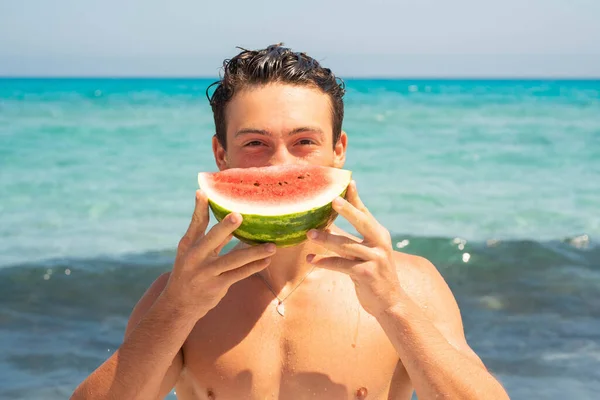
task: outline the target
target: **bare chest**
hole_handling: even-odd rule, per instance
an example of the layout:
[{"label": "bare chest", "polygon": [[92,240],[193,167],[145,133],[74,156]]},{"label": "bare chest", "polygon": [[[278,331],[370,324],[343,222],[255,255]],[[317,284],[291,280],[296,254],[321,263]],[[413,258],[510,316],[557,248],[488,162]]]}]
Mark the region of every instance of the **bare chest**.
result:
[{"label": "bare chest", "polygon": [[330,280],[324,279],[310,283],[285,300],[285,317],[276,312],[277,300],[258,280],[250,280],[232,289],[219,305],[200,321],[192,332],[183,348],[185,371],[181,384],[177,388],[179,399],[304,399],[354,399],[358,398],[387,399],[391,381],[396,380],[395,386],[410,385],[402,367],[397,368],[397,354],[376,320],[360,307],[351,282],[343,282],[345,277]]}]

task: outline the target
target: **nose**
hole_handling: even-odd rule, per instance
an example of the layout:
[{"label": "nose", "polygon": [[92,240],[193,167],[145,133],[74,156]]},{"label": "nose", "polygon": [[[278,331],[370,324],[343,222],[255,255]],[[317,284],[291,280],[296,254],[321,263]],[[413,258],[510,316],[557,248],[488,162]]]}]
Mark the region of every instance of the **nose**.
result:
[{"label": "nose", "polygon": [[291,154],[289,150],[284,144],[280,143],[275,149],[271,156],[270,160],[269,165],[278,165],[295,164],[300,161],[292,154]]}]

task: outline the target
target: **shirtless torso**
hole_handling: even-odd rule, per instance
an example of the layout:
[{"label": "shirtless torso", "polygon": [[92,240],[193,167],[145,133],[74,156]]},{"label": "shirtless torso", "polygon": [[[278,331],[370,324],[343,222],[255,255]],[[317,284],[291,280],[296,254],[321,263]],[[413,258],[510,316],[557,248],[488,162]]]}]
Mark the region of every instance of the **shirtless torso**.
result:
[{"label": "shirtless torso", "polygon": [[[412,390],[410,383],[394,349],[377,321],[363,310],[356,298],[352,280],[335,272],[319,270],[313,272],[298,290],[285,301],[286,309],[284,318],[275,309],[277,301],[258,276],[254,276],[234,285],[220,304],[199,321],[183,347],[184,368],[176,390],[178,398],[184,400],[217,399],[351,399],[358,398],[381,399],[408,399]],[[389,393],[392,380],[395,394]]]},{"label": "shirtless torso", "polygon": [[[262,279],[256,274],[233,285],[218,305],[196,323],[169,372],[172,376],[167,381],[176,382],[175,391],[179,400],[252,399],[374,399],[391,400],[410,399],[413,387],[396,351],[377,320],[362,308],[356,296],[354,284],[348,276],[337,272],[316,268],[285,301],[285,316],[280,315],[276,309],[278,301]],[[418,264],[419,257],[397,253],[398,267],[403,287],[425,311],[428,307],[428,274],[435,271],[420,268]],[[130,327],[138,320],[167,283],[169,273],[160,276],[146,294],[132,315]],[[168,386],[163,389],[163,395],[170,391]]]}]

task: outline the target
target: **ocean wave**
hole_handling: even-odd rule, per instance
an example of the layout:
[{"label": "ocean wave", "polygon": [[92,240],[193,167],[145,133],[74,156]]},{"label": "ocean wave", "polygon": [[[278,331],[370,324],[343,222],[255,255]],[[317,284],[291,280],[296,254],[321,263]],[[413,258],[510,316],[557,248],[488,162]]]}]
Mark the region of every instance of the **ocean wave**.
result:
[{"label": "ocean wave", "polygon": [[[522,313],[546,310],[563,314],[592,313],[600,318],[600,300],[597,295],[597,289],[600,285],[600,247],[589,241],[584,247],[579,240],[569,239],[545,242],[527,241],[500,241],[472,242],[459,238],[437,238],[398,236],[393,240],[399,250],[426,257],[433,262],[461,300],[467,301],[478,307]],[[175,253],[174,249],[116,256],[53,259],[9,266],[0,269],[0,304],[16,313],[55,314],[68,313],[70,317],[93,319],[115,314],[124,315],[159,274],[171,269]]]},{"label": "ocean wave", "polygon": [[[506,240],[468,241],[463,238],[394,236],[394,246],[399,250],[426,257],[433,262],[451,287],[460,306],[468,341],[494,374],[500,378],[512,395],[518,397],[535,387],[541,390],[558,378],[569,381],[547,393],[549,398],[560,398],[574,388],[589,394],[591,389],[580,382],[600,382],[600,373],[597,369],[600,325],[600,246],[584,236],[551,241]],[[175,249],[122,255],[84,258],[58,258],[13,265],[0,269],[0,352],[6,356],[0,361],[0,369],[9,371],[12,382],[0,390],[0,398],[63,398],[120,345],[129,314],[139,298],[157,276],[172,268]]]}]

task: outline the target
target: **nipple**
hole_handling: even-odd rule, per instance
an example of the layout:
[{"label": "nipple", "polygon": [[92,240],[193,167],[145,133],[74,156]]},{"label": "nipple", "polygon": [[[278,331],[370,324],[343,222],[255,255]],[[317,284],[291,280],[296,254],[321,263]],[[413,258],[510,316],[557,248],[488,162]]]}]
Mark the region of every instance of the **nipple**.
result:
[{"label": "nipple", "polygon": [[361,400],[366,398],[368,394],[368,391],[366,387],[360,387],[356,392],[356,398]]}]

